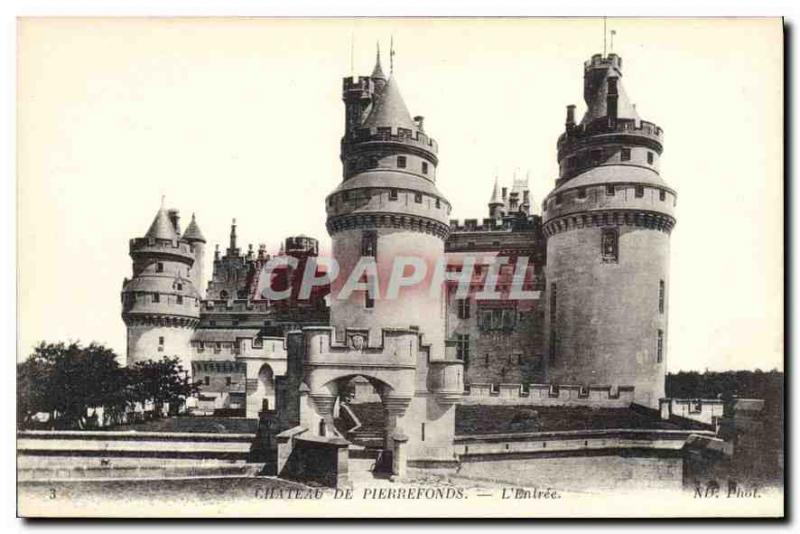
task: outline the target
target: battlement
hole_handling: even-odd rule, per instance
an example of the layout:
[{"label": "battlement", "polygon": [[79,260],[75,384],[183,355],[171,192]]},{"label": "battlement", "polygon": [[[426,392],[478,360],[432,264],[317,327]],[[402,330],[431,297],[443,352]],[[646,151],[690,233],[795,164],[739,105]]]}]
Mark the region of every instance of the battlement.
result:
[{"label": "battlement", "polygon": [[450,219],[449,222],[451,232],[459,232],[463,233],[476,232],[508,232],[524,230],[534,230],[538,222],[540,222],[540,216],[535,215],[522,216],[506,216],[501,219],[483,218],[479,224],[479,219],[464,219],[463,222],[458,219]]},{"label": "battlement", "polygon": [[131,256],[137,255],[172,256],[177,256],[181,260],[193,263],[195,259],[195,255],[194,246],[184,241],[179,240],[173,241],[145,237],[143,238],[135,238],[129,240],[129,252]]},{"label": "battlement", "polygon": [[589,385],[517,384],[494,384],[474,383],[466,386],[465,391],[459,403],[464,404],[498,404],[542,406],[584,406],[607,407],[628,407],[634,402],[634,386]]},{"label": "battlement", "polygon": [[357,144],[375,142],[396,142],[418,147],[434,154],[438,153],[438,143],[432,138],[428,136],[422,131],[399,127],[394,128],[388,127],[366,128],[360,127],[355,129],[353,133],[342,138],[342,150],[353,144]]},{"label": "battlement", "polygon": [[610,120],[606,117],[602,117],[587,124],[578,124],[568,127],[566,131],[560,135],[557,143],[559,160],[568,152],[583,144],[588,137],[601,136],[633,136],[642,138],[656,150],[661,153],[663,146],[663,129],[649,121],[621,118]]},{"label": "battlement", "polygon": [[345,95],[350,95],[362,93],[364,98],[370,98],[374,90],[374,82],[370,76],[362,76],[354,77],[349,77],[343,78],[342,90]]},{"label": "battlement", "polygon": [[622,58],[614,53],[610,53],[605,57],[601,54],[598,53],[593,55],[590,59],[584,62],[584,69],[587,70],[597,68],[601,68],[605,69],[611,67],[621,70],[622,68]]}]

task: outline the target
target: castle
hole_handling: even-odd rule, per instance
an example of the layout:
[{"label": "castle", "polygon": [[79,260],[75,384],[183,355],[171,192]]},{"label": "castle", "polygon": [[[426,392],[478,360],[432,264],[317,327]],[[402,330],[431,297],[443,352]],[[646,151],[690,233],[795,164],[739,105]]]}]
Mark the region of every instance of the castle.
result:
[{"label": "castle", "polygon": [[[306,236],[290,237],[274,257],[263,246],[243,252],[238,246],[235,220],[225,255],[215,250],[211,280],[205,283],[205,241],[195,217],[181,234],[178,212],[161,207],[145,236],[129,242],[134,275],[122,285],[123,318],[128,332],[127,364],[163,355],[178,356],[202,390],[193,410],[239,410],[254,418],[263,408],[276,409],[280,430],[299,428],[321,438],[335,434],[333,417],[341,391],[354,380],[369,384],[386,413],[386,448],[409,460],[444,461],[453,457],[454,408],[468,391],[510,391],[522,384],[563,384],[588,397],[591,391],[626,391],[636,403],[655,409],[664,395],[669,277],[669,238],[674,222],[675,193],[659,175],[663,141],[661,128],[641,119],[622,86],[622,58],[597,54],[584,64],[585,116],[577,123],[574,104],[567,107],[565,129],[556,146],[560,172],[553,189],[541,203],[541,215],[535,214],[527,181],[515,179],[510,190],[495,179],[485,219],[450,220],[451,204],[437,186],[438,144],[425,130],[423,116],[411,116],[402,98],[396,76],[384,74],[379,56],[371,76],[344,78],[345,129],[341,142],[342,180],[326,200],[327,229],[332,241],[332,255],[342,273],[364,271],[357,289],[343,298],[343,277],[315,287],[307,298],[299,298],[298,281],[310,260],[318,257],[318,241]],[[399,299],[375,298],[370,289],[373,275],[392,271],[394,259],[410,255],[434,262],[444,258],[448,273],[440,293],[404,288]],[[265,287],[289,291],[289,299],[276,300],[265,297]],[[479,298],[476,294],[491,279],[496,296]],[[471,289],[464,295],[455,280],[466,272]],[[529,297],[517,300],[511,291],[518,281]],[[293,258],[270,271],[265,266],[275,258]],[[495,265],[471,264],[475,257],[497,259]],[[513,268],[524,257],[524,272]]]}]

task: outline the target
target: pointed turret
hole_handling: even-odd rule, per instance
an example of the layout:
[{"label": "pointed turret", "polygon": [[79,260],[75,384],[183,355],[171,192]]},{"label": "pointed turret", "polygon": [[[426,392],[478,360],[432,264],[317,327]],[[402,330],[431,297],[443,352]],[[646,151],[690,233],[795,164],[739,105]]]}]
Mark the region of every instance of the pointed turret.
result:
[{"label": "pointed turret", "polygon": [[495,219],[502,218],[503,212],[504,203],[501,197],[499,183],[497,176],[495,176],[494,186],[491,198],[488,205],[490,217]]},{"label": "pointed turret", "polygon": [[363,127],[368,128],[388,127],[395,128],[399,127],[414,130],[416,126],[408,110],[400,93],[396,77],[392,76],[387,82],[380,97],[377,101],[369,115],[364,122]]},{"label": "pointed turret", "polygon": [[229,247],[227,253],[228,256],[239,256],[239,249],[237,248],[236,219],[234,218],[231,225],[230,238]]},{"label": "pointed turret", "polygon": [[381,45],[377,44],[376,61],[371,77],[374,80],[382,80],[385,82],[387,79],[382,69],[381,63],[380,46]]},{"label": "pointed turret", "polygon": [[168,211],[164,207],[162,198],[162,204],[147,232],[144,237],[150,238],[168,240],[177,240],[178,236],[175,230],[173,223],[170,218]]},{"label": "pointed turret", "polygon": [[201,231],[198,224],[197,224],[195,215],[193,212],[190,224],[187,227],[183,235],[183,239],[189,241],[199,241],[205,243],[207,242]]}]

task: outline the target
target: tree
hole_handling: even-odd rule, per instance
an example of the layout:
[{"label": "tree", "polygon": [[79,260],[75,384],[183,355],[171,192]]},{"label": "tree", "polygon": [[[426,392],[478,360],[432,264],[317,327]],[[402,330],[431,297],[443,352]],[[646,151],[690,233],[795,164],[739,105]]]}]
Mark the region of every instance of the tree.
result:
[{"label": "tree", "polygon": [[198,387],[196,383],[190,383],[187,374],[176,357],[170,358],[165,356],[160,360],[149,360],[142,362],[138,362],[130,369],[133,397],[139,402],[145,403],[149,401],[153,402],[157,414],[161,413],[165,403],[169,404],[171,413],[176,413],[179,406],[183,404],[186,398],[198,393]]},{"label": "tree", "polygon": [[84,348],[79,342],[63,343],[47,343],[41,342],[27,360],[18,366],[18,415],[20,424],[29,424],[33,415],[38,412],[50,413],[51,426],[58,428],[85,428],[89,423],[89,410],[109,406],[113,409],[126,402],[121,392],[125,392],[126,372],[118,365],[116,353],[104,346],[93,342]]}]

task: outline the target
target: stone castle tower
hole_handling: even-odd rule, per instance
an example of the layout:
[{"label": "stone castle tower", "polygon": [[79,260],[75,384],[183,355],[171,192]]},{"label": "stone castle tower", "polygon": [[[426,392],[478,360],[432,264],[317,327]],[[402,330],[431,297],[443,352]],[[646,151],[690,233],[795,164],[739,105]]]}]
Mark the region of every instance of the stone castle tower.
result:
[{"label": "stone castle tower", "polygon": [[[278,386],[290,401],[276,406],[284,418],[284,428],[300,424],[316,436],[332,436],[333,415],[342,387],[355,377],[368,380],[381,399],[384,412],[385,451],[395,460],[394,474],[402,473],[406,458],[415,461],[453,461],[454,404],[463,393],[463,362],[456,359],[454,349],[445,354],[445,295],[431,293],[429,283],[400,289],[397,299],[388,297],[385,284],[397,259],[405,256],[423,259],[431,272],[435,263],[444,258],[444,243],[449,233],[450,205],[436,187],[437,145],[424,131],[423,117],[411,117],[402,98],[396,78],[384,76],[379,57],[371,76],[344,78],[345,132],[340,145],[344,179],[326,200],[327,228],[332,240],[332,254],[339,266],[339,276],[331,288],[330,327],[306,327],[287,336],[288,366],[286,384]],[[348,295],[343,286],[349,278],[360,280],[361,286]]]},{"label": "stone castle tower", "polygon": [[191,223],[181,238],[178,210],[165,210],[162,205],[144,237],[130,240],[129,250],[133,263],[132,279],[124,281],[121,297],[123,307],[122,316],[127,329],[127,365],[150,359],[157,360],[164,356],[179,356],[184,369],[191,372],[190,351],[190,340],[200,317],[200,294],[196,288],[203,283],[202,266],[205,240],[193,216]]},{"label": "stone castle tower", "polygon": [[547,240],[545,332],[548,346],[547,365],[549,381],[562,384],[634,385],[636,402],[655,408],[664,395],[666,359],[670,232],[675,224],[674,209],[677,195],[660,176],[659,163],[663,148],[662,130],[655,124],[641,120],[622,87],[622,59],[613,53],[605,57],[597,54],[584,64],[584,98],[587,109],[580,123],[575,122],[575,105],[567,106],[566,131],[558,138],[559,177],[554,188],[543,201],[543,225]]}]

